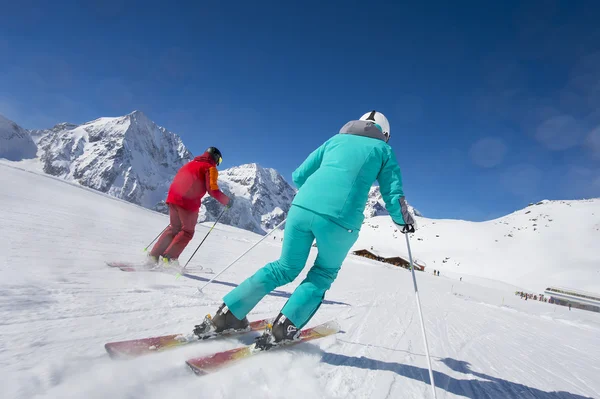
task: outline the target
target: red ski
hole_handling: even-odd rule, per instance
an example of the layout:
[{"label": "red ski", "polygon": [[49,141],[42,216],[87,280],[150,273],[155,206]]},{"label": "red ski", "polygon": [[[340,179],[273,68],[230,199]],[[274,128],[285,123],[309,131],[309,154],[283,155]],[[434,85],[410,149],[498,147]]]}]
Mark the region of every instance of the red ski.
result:
[{"label": "red ski", "polygon": [[128,272],[144,271],[148,272],[157,271],[162,271],[161,268],[156,268],[152,269],[152,268],[145,267],[141,264],[137,264],[129,262],[112,261],[114,262],[106,262],[107,266],[117,268],[123,271]]},{"label": "red ski", "polygon": [[200,339],[194,333],[184,334],[176,334],[124,341],[105,343],[105,349],[111,358],[129,358],[162,351],[179,347],[185,345],[204,341],[210,339],[240,335],[252,331],[259,331],[265,329],[269,323],[272,323],[273,318],[250,322],[249,326],[246,330],[224,333]]},{"label": "red ski", "polygon": [[[128,262],[113,261],[111,262],[105,262],[107,266],[117,268],[125,272],[161,272],[169,274],[178,274],[182,272],[181,268],[176,267],[172,267],[159,265],[157,267],[153,268],[148,267],[143,264],[139,264]],[[188,270],[198,273],[215,274],[211,269],[206,269],[201,266],[199,270],[196,266],[196,268],[188,268]]]},{"label": "red ski", "polygon": [[289,342],[289,343],[274,347],[266,351],[255,348],[255,344],[253,344],[214,354],[190,359],[185,362],[197,376],[201,376],[218,370],[224,367],[240,360],[262,352],[269,352],[301,343],[321,338],[338,333],[341,329],[337,322],[332,320],[311,328],[302,329],[299,340]]}]

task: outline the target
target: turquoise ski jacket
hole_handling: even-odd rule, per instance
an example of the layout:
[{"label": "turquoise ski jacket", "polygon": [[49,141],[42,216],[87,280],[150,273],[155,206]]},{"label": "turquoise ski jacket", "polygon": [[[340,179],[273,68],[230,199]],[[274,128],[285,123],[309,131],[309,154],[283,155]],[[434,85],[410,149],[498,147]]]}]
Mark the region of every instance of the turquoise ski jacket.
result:
[{"label": "turquoise ski jacket", "polygon": [[399,225],[414,224],[414,221],[408,210],[403,191],[401,173],[393,150],[385,141],[385,137],[372,121],[350,121],[335,135],[310,154],[306,160],[295,170],[292,177],[298,191],[292,204],[325,216],[346,228],[360,230],[364,218],[363,214],[371,186],[377,180],[388,211],[394,222]]}]

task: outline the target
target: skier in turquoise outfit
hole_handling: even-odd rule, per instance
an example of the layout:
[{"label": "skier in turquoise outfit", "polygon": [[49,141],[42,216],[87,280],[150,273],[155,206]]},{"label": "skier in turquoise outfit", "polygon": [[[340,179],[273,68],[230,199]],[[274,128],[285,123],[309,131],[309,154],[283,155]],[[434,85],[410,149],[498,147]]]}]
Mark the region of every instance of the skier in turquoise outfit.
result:
[{"label": "skier in turquoise outfit", "polygon": [[371,186],[377,180],[389,214],[403,233],[414,232],[414,220],[408,210],[402,186],[401,172],[394,153],[388,142],[390,138],[390,128],[386,117],[380,112],[370,111],[358,120],[347,122],[338,133],[310,154],[306,159],[293,173],[293,180],[298,189],[287,217],[281,255],[279,259],[266,265],[227,294],[213,318],[208,317],[193,330],[199,336],[231,330],[245,329],[248,325],[247,315],[262,298],[276,288],[294,280],[304,268],[315,238],[318,249],[318,255],[307,276],[295,290],[269,329],[255,342],[258,347],[266,349],[286,341],[297,339],[301,328],[311,319],[323,301],[326,292],[336,278],[346,256],[357,239],[364,217],[363,213]]}]

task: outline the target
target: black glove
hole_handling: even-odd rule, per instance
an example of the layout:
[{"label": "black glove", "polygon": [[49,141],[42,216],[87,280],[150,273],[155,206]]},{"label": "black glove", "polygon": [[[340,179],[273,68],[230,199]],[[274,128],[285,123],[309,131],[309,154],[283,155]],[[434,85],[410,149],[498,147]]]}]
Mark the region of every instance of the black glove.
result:
[{"label": "black glove", "polygon": [[234,202],[234,197],[232,196],[229,197],[229,202],[227,203],[226,208],[228,208],[228,209],[232,207]]},{"label": "black glove", "polygon": [[408,224],[404,225],[398,225],[402,227],[401,231],[403,234],[410,233],[414,233],[415,231],[414,225],[412,224]]}]

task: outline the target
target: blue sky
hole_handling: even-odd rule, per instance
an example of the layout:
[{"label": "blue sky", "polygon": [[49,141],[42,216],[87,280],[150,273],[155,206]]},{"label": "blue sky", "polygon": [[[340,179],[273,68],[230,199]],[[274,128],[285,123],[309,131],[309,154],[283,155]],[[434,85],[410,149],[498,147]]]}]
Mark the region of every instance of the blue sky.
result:
[{"label": "blue sky", "polygon": [[102,116],[119,116],[138,108],[161,125],[181,135],[188,148],[196,154],[213,144],[224,152],[224,167],[251,162],[278,169],[290,182],[292,172],[313,149],[338,131],[344,123],[376,108],[390,120],[393,146],[402,169],[407,199],[429,217],[483,220],[498,217],[542,199],[573,199],[600,196],[600,33],[596,16],[600,14],[600,3],[593,1],[443,1],[414,4],[406,2],[251,2],[245,1],[177,2],[77,1],[43,2],[25,1],[1,3],[0,46],[0,113],[27,128],[46,128],[63,121],[80,123]]}]

